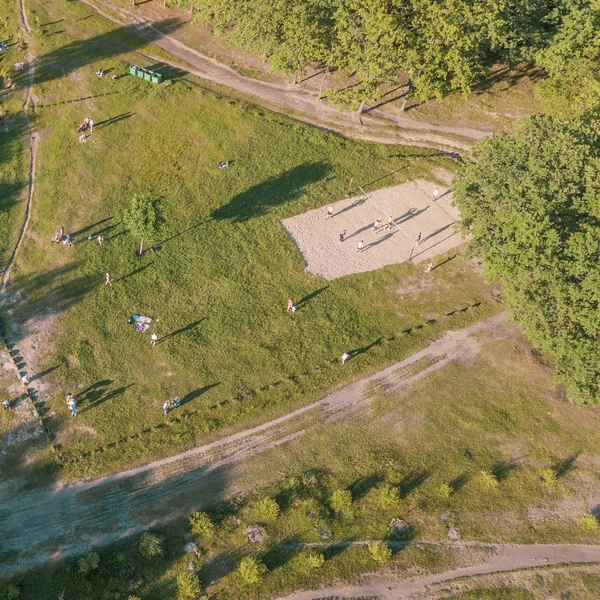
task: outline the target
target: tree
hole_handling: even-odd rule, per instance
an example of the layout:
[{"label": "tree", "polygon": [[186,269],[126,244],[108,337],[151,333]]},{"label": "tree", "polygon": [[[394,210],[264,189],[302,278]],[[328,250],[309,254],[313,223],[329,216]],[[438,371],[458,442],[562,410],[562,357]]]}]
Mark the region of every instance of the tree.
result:
[{"label": "tree", "polygon": [[565,123],[549,117],[541,118],[532,117],[524,120],[512,135],[497,134],[479,144],[473,152],[477,162],[464,167],[455,179],[454,188],[455,201],[461,212],[463,232],[473,234],[469,252],[483,258],[487,280],[501,282],[509,311],[533,344],[556,357],[556,379],[565,384],[570,398],[581,403],[597,403],[600,399],[598,383],[600,378],[600,272],[598,265],[600,254],[600,125]]},{"label": "tree", "polygon": [[91,552],[86,556],[79,559],[78,563],[79,571],[82,575],[86,576],[94,570],[98,568],[100,560],[99,554],[95,552]]},{"label": "tree", "polygon": [[264,523],[274,522],[278,517],[280,510],[276,501],[268,497],[251,500],[244,508],[243,513],[246,520],[252,522],[266,522]]},{"label": "tree", "polygon": [[246,556],[241,560],[236,573],[241,585],[244,587],[250,587],[257,584],[267,570],[265,566],[258,560],[250,556]]},{"label": "tree", "polygon": [[189,518],[190,527],[192,532],[206,538],[210,537],[213,535],[215,527],[210,518],[206,513],[200,512],[194,512]]},{"label": "tree", "polygon": [[351,517],[353,513],[352,496],[350,491],[342,489],[338,489],[333,492],[330,499],[330,505],[333,511],[339,515],[346,518]]},{"label": "tree", "polygon": [[138,545],[138,549],[141,555],[146,558],[150,558],[161,555],[163,552],[163,540],[160,536],[150,533],[144,533],[139,540]]},{"label": "tree", "polygon": [[178,600],[191,600],[198,597],[201,592],[201,588],[199,579],[196,573],[187,571],[177,576],[177,589],[178,591],[177,596]]},{"label": "tree", "polygon": [[392,556],[392,551],[387,545],[380,541],[378,541],[369,544],[367,549],[370,556],[375,562],[381,565],[388,563]]},{"label": "tree", "polygon": [[139,256],[143,256],[143,244],[145,238],[151,238],[157,234],[164,221],[158,201],[143,195],[136,194],[132,197],[130,206],[123,213],[123,221],[127,229],[135,236],[141,238]]}]

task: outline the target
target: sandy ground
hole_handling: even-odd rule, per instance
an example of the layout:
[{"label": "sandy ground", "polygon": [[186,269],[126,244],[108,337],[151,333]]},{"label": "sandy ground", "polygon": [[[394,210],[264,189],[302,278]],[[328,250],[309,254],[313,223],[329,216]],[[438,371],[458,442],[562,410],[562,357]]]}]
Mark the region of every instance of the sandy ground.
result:
[{"label": "sandy ground", "polygon": [[[433,201],[433,194],[436,184],[422,180],[415,180],[395,187],[385,188],[333,204],[333,218],[327,218],[327,207],[313,210],[282,221],[282,225],[292,238],[303,257],[307,271],[328,280],[355,273],[366,272],[410,260],[415,263],[434,261],[434,257],[457,246],[463,241],[460,233],[455,233],[454,223],[459,219],[458,211],[451,205],[452,195],[450,190],[440,187],[437,199]],[[373,226],[376,219],[382,220],[378,233],[373,233]],[[396,224],[390,229],[384,229],[390,215]],[[339,241],[339,237],[342,231],[347,231],[344,243]],[[364,246],[361,252],[357,251],[357,245],[362,239]],[[421,238],[419,245],[414,244],[420,232]]]},{"label": "sandy ground", "polygon": [[465,361],[477,356],[482,344],[514,334],[516,328],[506,324],[506,314],[499,314],[461,330],[449,332],[426,348],[374,375],[346,386],[316,402],[274,420],[171,457],[98,480],[26,491],[19,489],[20,481],[6,480],[0,484],[0,537],[3,555],[0,564],[0,578],[58,559],[85,554],[94,547],[108,544],[202,508],[203,502],[211,503],[232,493],[232,471],[240,462],[281,445],[329,422],[348,417],[367,406],[378,393],[390,393],[409,385],[446,365],[450,361]]}]

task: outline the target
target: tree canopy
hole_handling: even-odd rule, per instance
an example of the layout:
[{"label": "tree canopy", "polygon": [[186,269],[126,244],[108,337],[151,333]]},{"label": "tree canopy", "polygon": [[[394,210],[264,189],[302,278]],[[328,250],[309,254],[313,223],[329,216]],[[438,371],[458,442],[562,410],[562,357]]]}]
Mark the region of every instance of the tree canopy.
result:
[{"label": "tree canopy", "polygon": [[524,62],[538,66],[547,71],[551,83],[545,90],[553,95],[577,92],[581,105],[586,107],[598,97],[598,55],[600,51],[600,0],[238,0],[226,4],[218,0],[174,0],[180,4],[191,5],[200,21],[212,24],[216,33],[228,41],[265,58],[273,69],[286,73],[298,73],[311,64],[321,64],[355,74],[356,83],[343,90],[332,90],[330,96],[342,101],[353,101],[376,97],[382,87],[408,78],[411,95],[420,102],[455,90],[468,95],[475,83],[485,76],[493,64],[499,62],[511,67]]},{"label": "tree canopy", "polygon": [[556,378],[565,384],[570,398],[581,403],[596,403],[600,401],[600,267],[600,127],[588,124],[566,123],[549,117],[524,119],[513,135],[497,134],[481,143],[475,149],[476,162],[465,167],[454,181],[454,199],[461,212],[463,231],[473,235],[469,250],[483,259],[487,278],[501,282],[508,308],[522,330],[536,346],[554,355],[556,359]]}]

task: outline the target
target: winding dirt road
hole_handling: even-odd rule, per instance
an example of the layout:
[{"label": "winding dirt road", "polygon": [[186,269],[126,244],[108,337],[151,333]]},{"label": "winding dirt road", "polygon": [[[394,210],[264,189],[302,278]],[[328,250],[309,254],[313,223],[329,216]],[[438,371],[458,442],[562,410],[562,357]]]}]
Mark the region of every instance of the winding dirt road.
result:
[{"label": "winding dirt road", "polygon": [[[152,22],[143,19],[129,10],[115,6],[103,0],[80,0],[104,17],[119,25],[139,24],[138,32],[141,37],[150,29],[154,30],[153,43],[180,61],[190,66],[187,71],[203,79],[240,92],[266,108],[289,116],[291,110],[295,118],[312,125],[329,129],[353,138],[376,142],[405,144],[454,151],[465,151],[475,142],[483,139],[493,133],[465,127],[435,125],[392,114],[382,109],[375,109],[363,115],[361,124],[356,113],[341,110],[318,99],[316,93],[293,85],[270,83],[242,76],[230,67],[202,54],[156,28]],[[163,58],[146,55],[154,61],[166,63],[182,69],[181,63],[171,62]],[[157,32],[161,37],[156,39]]]},{"label": "winding dirt road", "polygon": [[499,314],[461,330],[447,333],[424,349],[378,373],[346,386],[316,402],[264,424],[174,456],[98,480],[31,491],[20,491],[18,481],[5,481],[0,486],[0,533],[2,560],[0,566],[0,577],[43,564],[56,558],[70,557],[85,553],[95,546],[105,545],[198,509],[205,502],[211,503],[231,493],[232,468],[238,463],[303,435],[314,428],[345,417],[361,410],[378,394],[394,392],[436,371],[452,361],[464,361],[475,357],[484,343],[513,334],[515,328],[506,324],[506,315]]},{"label": "winding dirt road", "polygon": [[[574,545],[561,544],[553,545],[496,545],[472,544],[470,545],[491,550],[490,558],[477,565],[444,572],[422,578],[399,581],[382,581],[380,577],[360,585],[323,588],[318,590],[297,592],[278,600],[302,600],[369,598],[376,598],[380,600],[396,600],[409,598],[428,590],[431,586],[459,578],[547,566],[572,563],[600,563],[600,546]],[[457,544],[453,547],[460,547],[468,544]]]}]

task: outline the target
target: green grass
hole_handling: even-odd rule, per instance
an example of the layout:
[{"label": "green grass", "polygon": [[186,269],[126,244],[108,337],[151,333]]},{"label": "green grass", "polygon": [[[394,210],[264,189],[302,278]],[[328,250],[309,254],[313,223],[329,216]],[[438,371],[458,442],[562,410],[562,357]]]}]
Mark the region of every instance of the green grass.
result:
[{"label": "green grass", "polygon": [[[426,345],[448,327],[457,328],[500,309],[471,266],[457,259],[432,272],[432,287],[409,295],[402,288],[420,285],[421,269],[406,264],[327,283],[305,272],[300,256],[279,223],[281,219],[345,197],[351,179],[364,185],[386,176],[378,185],[390,185],[410,178],[428,176],[440,166],[453,169],[453,162],[431,151],[354,142],[207,91],[184,78],[159,87],[132,77],[98,79],[94,74],[99,67],[121,74],[139,57],[119,54],[136,46],[121,28],[109,26],[82,6],[58,3],[51,14],[34,3],[36,23],[54,22],[59,12],[65,21],[47,28],[38,48],[38,125],[42,138],[38,162],[36,192],[29,234],[19,256],[13,282],[24,298],[13,313],[25,336],[50,315],[51,337],[43,338],[45,354],[37,370],[56,368],[45,380],[53,385],[50,427],[55,432],[64,477],[91,476],[193,445],[210,433],[251,423],[315,399],[346,379],[370,372]],[[136,258],[138,242],[124,230],[119,213],[136,191],[159,198],[167,222],[163,231],[153,241],[161,251]],[[348,350],[366,350],[342,370],[336,365],[239,402],[230,401],[237,396],[323,365]],[[141,335],[125,322],[133,312],[154,317],[153,330],[166,341],[151,349],[148,332]],[[162,402],[175,394],[185,401],[180,421],[163,428]],[[97,126],[87,144],[79,144],[74,126],[89,114]],[[152,434],[89,457],[80,455],[152,428]],[[69,419],[63,398],[65,390],[80,394],[78,420]],[[62,226],[75,235],[75,247],[50,244],[50,236]],[[294,316],[285,312],[287,297],[310,298]],[[479,302],[480,307],[446,318],[441,313]],[[105,236],[104,246],[86,242],[88,233]],[[437,322],[406,335],[399,332],[433,319]],[[114,288],[102,286],[107,270],[112,276]],[[219,160],[232,160],[230,169],[216,169]]]},{"label": "green grass", "polygon": [[[337,581],[355,581],[360,573],[379,570],[387,577],[444,571],[474,563],[487,555],[485,549],[456,552],[448,541],[448,527],[457,528],[462,540],[501,543],[596,543],[597,535],[577,527],[579,500],[597,494],[598,411],[577,409],[556,398],[547,367],[539,363],[521,337],[513,336],[504,341],[487,343],[474,360],[448,366],[401,392],[376,399],[367,410],[350,420],[323,425],[297,440],[260,455],[224,475],[230,487],[240,492],[236,498],[218,502],[218,493],[196,499],[209,516],[215,529],[193,534],[187,522],[180,520],[157,532],[165,538],[165,555],[143,561],[136,549],[137,538],[102,551],[100,571],[87,578],[75,573],[71,562],[37,571],[35,577],[20,579],[25,598],[52,599],[64,588],[68,595],[85,598],[109,598],[130,592],[132,583],[140,582],[135,593],[145,600],[175,599],[176,576],[186,570],[191,560],[198,567],[204,593],[216,600],[277,597],[300,587],[330,585]],[[525,571],[512,582],[463,581],[470,585],[459,598],[546,598],[566,590],[595,589],[597,575],[566,571]],[[340,547],[333,544],[362,540],[407,541],[406,548],[395,548],[390,564],[378,568],[365,547]],[[234,573],[241,558],[250,554],[268,567],[264,577],[254,590],[242,589]],[[332,496],[336,490],[350,490],[352,497],[350,512],[335,511]],[[544,487],[539,474],[542,467],[556,468],[563,464],[555,489]],[[263,544],[246,545],[246,527],[258,526],[266,533]],[[299,557],[311,552],[323,553],[323,566],[309,571]],[[483,488],[476,479],[482,469],[494,473],[499,485],[492,490]],[[182,552],[188,534],[203,554],[199,564]],[[402,519],[408,528],[398,538],[389,527],[392,518]],[[564,459],[582,448],[586,449],[566,469]],[[439,493],[440,484],[447,482],[454,488],[449,497]],[[510,412],[512,424],[507,428],[506,417],[496,418],[501,412]],[[275,501],[280,512],[265,509]],[[318,544],[303,550],[297,544]],[[102,581],[102,593],[94,589]]]}]

